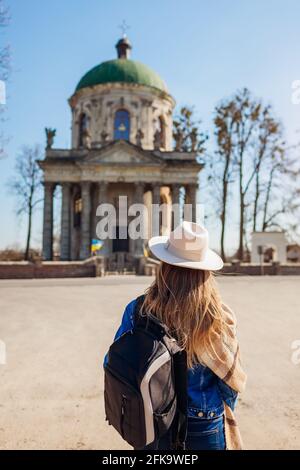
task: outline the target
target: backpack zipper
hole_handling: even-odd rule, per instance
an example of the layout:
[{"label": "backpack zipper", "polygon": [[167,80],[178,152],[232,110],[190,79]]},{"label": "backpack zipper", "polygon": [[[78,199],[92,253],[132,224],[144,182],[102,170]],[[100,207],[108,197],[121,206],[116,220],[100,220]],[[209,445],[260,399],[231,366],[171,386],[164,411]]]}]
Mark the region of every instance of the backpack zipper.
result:
[{"label": "backpack zipper", "polygon": [[124,435],[124,421],[126,405],[127,398],[126,395],[122,394],[121,409],[121,431],[123,437]]}]

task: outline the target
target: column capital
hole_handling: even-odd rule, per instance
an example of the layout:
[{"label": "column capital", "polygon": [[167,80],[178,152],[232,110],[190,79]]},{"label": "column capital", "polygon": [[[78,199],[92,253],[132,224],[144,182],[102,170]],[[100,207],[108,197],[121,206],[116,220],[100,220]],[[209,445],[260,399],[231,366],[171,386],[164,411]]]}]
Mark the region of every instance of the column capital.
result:
[{"label": "column capital", "polygon": [[101,182],[97,182],[98,194],[99,203],[106,202],[108,185],[108,182],[104,181],[99,181]]},{"label": "column capital", "polygon": [[145,184],[142,182],[136,182],[134,183],[135,191],[135,198],[136,198],[138,203],[142,203],[143,201],[144,190]]},{"label": "column capital", "polygon": [[145,185],[145,183],[143,182],[134,182],[135,191],[144,191]]},{"label": "column capital", "polygon": [[49,190],[50,189],[54,190],[54,188],[56,185],[56,183],[51,181],[43,181],[42,183],[45,189],[45,190]]},{"label": "column capital", "polygon": [[173,183],[171,186],[172,193],[176,195],[176,196],[179,195],[180,190],[181,186],[181,185],[177,183]]},{"label": "column capital", "polygon": [[64,182],[60,183],[60,184],[62,191],[63,198],[64,197],[68,197],[69,199],[71,192],[71,188],[72,184],[69,182]]},{"label": "column capital", "polygon": [[106,181],[101,181],[97,183],[98,189],[98,203],[108,202],[106,200],[107,196],[107,192],[108,184]]},{"label": "column capital", "polygon": [[110,182],[104,181],[100,181],[98,182],[97,183],[98,187],[107,187],[109,183]]},{"label": "column capital", "polygon": [[160,183],[156,183],[152,184],[153,204],[160,204],[160,187],[161,187]]},{"label": "column capital", "polygon": [[195,183],[190,183],[185,185],[186,190],[187,189],[194,190],[198,190],[199,186],[199,183],[193,182]]},{"label": "column capital", "polygon": [[91,182],[89,181],[81,181],[80,184],[81,188],[84,189],[89,189],[91,186]]}]

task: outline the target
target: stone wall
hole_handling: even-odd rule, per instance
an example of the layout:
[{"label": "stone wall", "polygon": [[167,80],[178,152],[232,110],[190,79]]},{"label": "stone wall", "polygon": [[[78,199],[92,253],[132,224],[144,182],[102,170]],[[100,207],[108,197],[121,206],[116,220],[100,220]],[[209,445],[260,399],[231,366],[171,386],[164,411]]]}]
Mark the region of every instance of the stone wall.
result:
[{"label": "stone wall", "polygon": [[[225,263],[223,268],[220,272],[221,274],[236,275],[246,275],[250,276],[269,275],[300,275],[300,264],[293,263],[281,265],[280,263],[276,262],[270,263],[266,263],[262,266],[259,264],[233,262],[235,263]],[[145,264],[145,275],[154,275],[156,267],[159,263],[155,260],[149,258]]]},{"label": "stone wall", "polygon": [[265,263],[261,266],[260,264],[248,263],[239,263],[225,264],[223,270],[222,268],[222,273],[226,274],[245,275],[300,275],[300,264],[296,263],[285,264],[281,264],[278,262],[271,263]]},{"label": "stone wall", "polygon": [[[94,257],[82,262],[78,261],[70,262],[44,262],[40,263],[14,262],[0,262],[0,279],[22,279],[45,278],[59,278],[92,277],[103,276],[105,273],[105,259],[98,257]],[[270,275],[300,275],[300,264],[293,263],[282,265],[278,263],[265,263],[262,270],[261,266],[257,264],[235,263],[231,264],[227,263],[219,274],[232,275],[245,275],[249,276]],[[156,267],[159,263],[154,260],[147,260],[146,262],[141,259],[140,265],[138,269],[138,274],[154,275]]]},{"label": "stone wall", "polygon": [[17,262],[0,262],[0,279],[22,279],[45,278],[62,278],[85,277],[94,277],[103,275],[104,271],[103,262],[101,258],[92,258],[82,262],[47,262],[39,263]]}]

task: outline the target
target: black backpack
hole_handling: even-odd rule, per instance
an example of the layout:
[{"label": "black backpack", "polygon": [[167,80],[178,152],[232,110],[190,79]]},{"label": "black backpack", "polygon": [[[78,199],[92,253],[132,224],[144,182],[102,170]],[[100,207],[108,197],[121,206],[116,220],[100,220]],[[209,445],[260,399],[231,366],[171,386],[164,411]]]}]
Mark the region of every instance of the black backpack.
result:
[{"label": "black backpack", "polygon": [[104,395],[106,419],[134,449],[140,449],[162,437],[172,427],[172,449],[185,449],[187,422],[187,367],[185,351],[181,350],[176,340],[169,333],[167,328],[153,315],[144,315],[140,310],[145,296],[140,296],[137,300],[134,315],[134,327],[116,340],[109,349],[107,362],[104,367],[105,379]]}]

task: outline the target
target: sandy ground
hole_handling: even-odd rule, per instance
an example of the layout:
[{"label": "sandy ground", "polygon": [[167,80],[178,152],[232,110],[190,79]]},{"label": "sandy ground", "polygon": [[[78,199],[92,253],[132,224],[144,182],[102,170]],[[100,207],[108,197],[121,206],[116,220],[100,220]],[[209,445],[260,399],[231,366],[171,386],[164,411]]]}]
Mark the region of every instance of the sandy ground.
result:
[{"label": "sandy ground", "polygon": [[[152,279],[127,276],[98,279],[6,281],[0,281],[0,339],[6,343],[7,363],[0,366],[0,449],[125,449],[129,448],[104,420],[102,359],[119,323],[124,305],[135,296],[141,293]],[[239,333],[244,365],[248,374],[248,387],[240,401],[237,413],[246,447],[252,449],[300,449],[300,365],[293,365],[291,343],[300,338],[300,310],[299,305],[300,277],[221,277],[219,283],[225,301],[235,309],[239,323]]]}]

